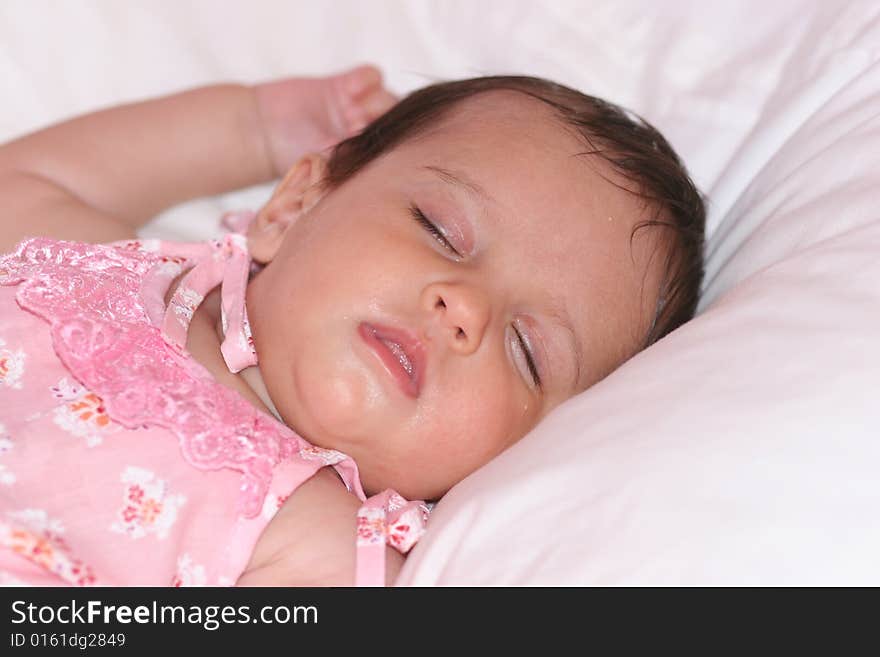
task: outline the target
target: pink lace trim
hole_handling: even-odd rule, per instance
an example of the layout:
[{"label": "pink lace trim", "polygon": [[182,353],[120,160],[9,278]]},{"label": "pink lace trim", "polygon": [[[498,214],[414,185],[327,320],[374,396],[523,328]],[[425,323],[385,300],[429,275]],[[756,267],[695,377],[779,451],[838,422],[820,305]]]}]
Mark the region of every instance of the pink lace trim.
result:
[{"label": "pink lace trim", "polygon": [[351,491],[364,499],[355,463],[343,454],[313,446],[285,426],[262,413],[236,393],[214,381],[202,366],[188,357],[184,351],[166,343],[152,318],[157,319],[163,290],[147,283],[166,286],[181,270],[181,261],[137,250],[144,245],[134,242],[125,248],[37,239],[23,241],[14,253],[0,257],[0,285],[21,284],[16,298],[21,307],[49,321],[54,348],[62,362],[81,383],[103,398],[108,415],[126,427],[159,426],[175,433],[184,457],[195,467],[207,470],[229,468],[242,472],[240,505],[243,516],[255,517],[260,511],[275,465],[294,457],[336,466]]}]

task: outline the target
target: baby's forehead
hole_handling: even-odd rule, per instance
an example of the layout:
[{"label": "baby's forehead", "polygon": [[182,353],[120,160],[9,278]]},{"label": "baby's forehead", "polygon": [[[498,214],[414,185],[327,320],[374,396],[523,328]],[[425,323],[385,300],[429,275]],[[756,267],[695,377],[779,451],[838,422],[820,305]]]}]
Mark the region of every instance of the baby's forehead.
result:
[{"label": "baby's forehead", "polygon": [[588,223],[591,217],[606,220],[611,216],[621,224],[643,212],[643,202],[629,190],[630,185],[603,158],[591,153],[583,138],[562,126],[563,121],[540,102],[521,93],[509,91],[493,91],[473,97],[411,143],[401,146],[408,159],[407,165],[417,170],[426,168],[450,171],[484,191],[489,203],[512,221],[537,222],[544,227],[549,226],[543,215],[563,213],[575,215]]},{"label": "baby's forehead", "polygon": [[595,197],[595,190],[608,187],[601,195],[616,196],[625,204],[641,203],[632,182],[623,176],[597,151],[595,141],[546,103],[525,93],[512,90],[493,90],[474,95],[458,103],[412,139],[414,145],[423,148],[421,155],[445,157],[463,162],[469,168],[488,170],[491,174],[522,171],[534,187],[556,182],[567,189],[588,191]]},{"label": "baby's forehead", "polygon": [[557,135],[553,141],[567,141],[570,147],[577,147],[580,142],[556,110],[543,101],[520,91],[503,89],[496,89],[475,94],[459,101],[442,113],[433,124],[425,129],[421,136],[428,137],[436,133],[442,133],[445,137],[458,136],[470,139],[484,135],[487,128],[518,134],[518,141],[524,141],[531,137],[539,137],[545,141],[552,135]]},{"label": "baby's forehead", "polygon": [[462,182],[459,187],[479,188],[490,218],[504,231],[530,232],[534,239],[551,243],[557,240],[595,240],[599,231],[603,243],[611,228],[615,239],[628,236],[638,220],[644,219],[645,205],[603,158],[589,152],[584,140],[561,127],[562,119],[541,102],[522,93],[511,91],[491,91],[468,99],[417,139],[399,147],[405,160],[401,169],[431,180],[438,185],[455,186],[455,178]]}]

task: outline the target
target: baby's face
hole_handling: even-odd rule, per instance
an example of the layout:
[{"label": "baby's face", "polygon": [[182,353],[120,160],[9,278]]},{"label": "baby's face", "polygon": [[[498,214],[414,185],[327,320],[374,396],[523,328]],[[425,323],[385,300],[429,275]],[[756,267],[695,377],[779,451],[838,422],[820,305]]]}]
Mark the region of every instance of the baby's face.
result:
[{"label": "baby's face", "polygon": [[[378,159],[290,224],[277,246],[278,254],[249,286],[248,307],[264,383],[283,420],[314,444],[343,451],[356,459],[368,494],[391,486],[409,498],[434,499],[524,435],[554,407],[599,380],[632,354],[651,322],[659,273],[646,267],[653,243],[638,233],[630,252],[630,231],[644,213],[639,201],[607,181],[611,169],[601,160],[574,155],[587,149],[550,118],[546,109],[518,93],[496,92],[469,100],[440,125]],[[284,219],[286,202],[280,194],[261,211]],[[416,217],[419,211],[444,237],[440,240]],[[401,363],[398,343],[406,353]]]}]

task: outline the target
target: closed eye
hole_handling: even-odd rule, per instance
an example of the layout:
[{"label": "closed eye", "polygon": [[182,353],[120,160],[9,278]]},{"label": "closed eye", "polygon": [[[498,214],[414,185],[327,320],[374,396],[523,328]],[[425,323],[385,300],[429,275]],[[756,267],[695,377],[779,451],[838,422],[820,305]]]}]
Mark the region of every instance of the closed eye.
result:
[{"label": "closed eye", "polygon": [[418,206],[410,204],[409,209],[412,217],[417,222],[435,238],[445,249],[458,256],[462,256],[448,240],[440,229],[429,219],[426,216]]},{"label": "closed eye", "polygon": [[519,331],[516,326],[512,326],[525,356],[529,371],[529,373],[538,389],[542,389],[542,382],[537,369],[534,359],[527,343]]}]

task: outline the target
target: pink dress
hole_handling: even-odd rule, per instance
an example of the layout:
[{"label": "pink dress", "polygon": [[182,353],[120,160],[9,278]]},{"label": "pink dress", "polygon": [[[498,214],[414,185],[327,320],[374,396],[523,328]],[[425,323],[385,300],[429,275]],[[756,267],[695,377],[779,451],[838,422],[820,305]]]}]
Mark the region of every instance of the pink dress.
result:
[{"label": "pink dress", "polygon": [[[242,573],[261,534],[287,496],[323,466],[333,466],[352,493],[365,500],[356,465],[346,454],[313,446],[275,418],[260,411],[235,392],[218,383],[163,328],[175,316],[185,332],[199,295],[181,286],[166,310],[163,299],[172,279],[198,263],[185,255],[168,255],[161,242],[134,242],[98,246],[33,238],[22,243],[14,253],[0,257],[0,583],[39,585],[233,585]],[[358,516],[357,584],[382,584],[385,543],[406,552],[424,532],[427,510],[423,503],[407,502],[390,490],[367,500]],[[209,243],[215,255],[237,242]]]}]

